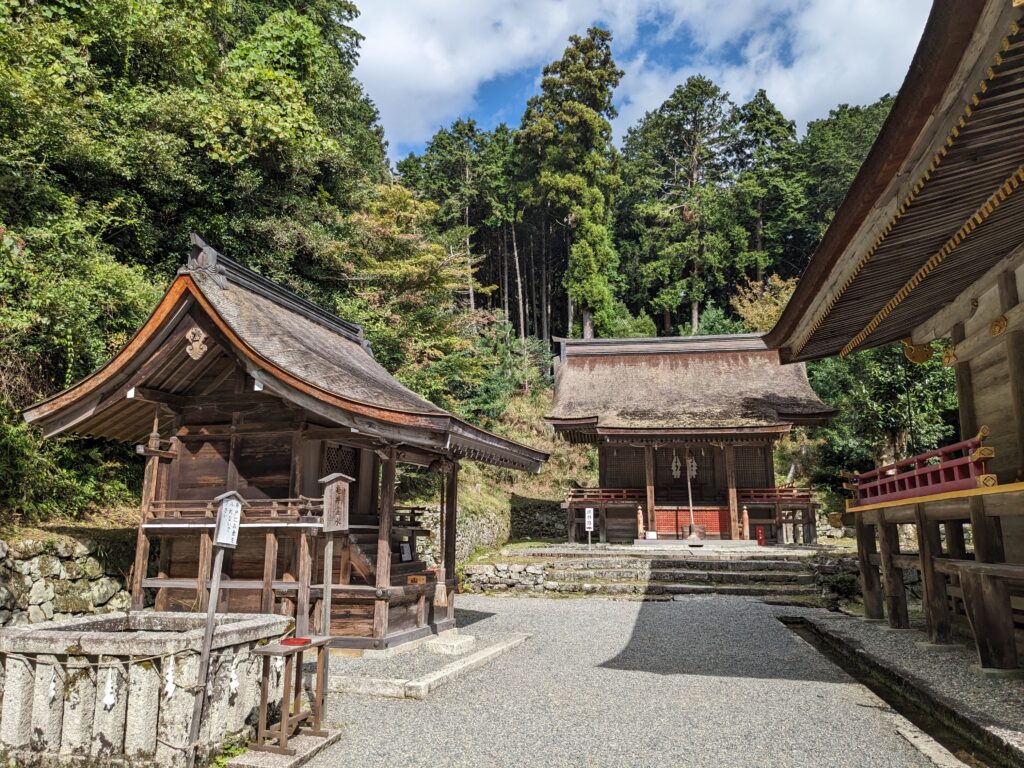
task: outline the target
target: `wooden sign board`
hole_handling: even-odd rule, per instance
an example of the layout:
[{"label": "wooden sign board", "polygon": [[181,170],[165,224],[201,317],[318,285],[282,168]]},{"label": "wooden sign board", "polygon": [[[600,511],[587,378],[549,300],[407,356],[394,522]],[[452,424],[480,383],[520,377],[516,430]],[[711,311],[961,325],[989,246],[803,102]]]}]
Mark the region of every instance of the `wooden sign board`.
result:
[{"label": "wooden sign board", "polygon": [[407,585],[426,585],[426,576],[421,574],[416,575],[407,575]]},{"label": "wooden sign board", "polygon": [[346,532],[349,530],[350,484],[355,479],[340,473],[335,473],[319,480],[324,486],[323,515],[322,523],[324,533]]},{"label": "wooden sign board", "polygon": [[232,491],[221,495],[214,500],[218,502],[218,511],[213,545],[233,549],[237,546],[237,542],[240,526],[243,505],[246,501],[236,492]]}]

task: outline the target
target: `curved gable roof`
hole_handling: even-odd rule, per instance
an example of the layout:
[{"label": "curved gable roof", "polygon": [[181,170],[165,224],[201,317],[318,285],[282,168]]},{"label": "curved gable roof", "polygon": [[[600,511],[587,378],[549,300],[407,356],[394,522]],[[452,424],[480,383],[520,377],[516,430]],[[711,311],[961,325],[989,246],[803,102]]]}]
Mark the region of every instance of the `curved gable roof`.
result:
[{"label": "curved gable roof", "polygon": [[181,325],[190,311],[203,314],[217,333],[217,340],[241,361],[251,376],[278,396],[310,409],[338,424],[385,436],[390,441],[424,447],[456,458],[465,457],[536,472],[547,455],[463,422],[396,381],[374,358],[358,326],[342,320],[226,258],[194,236],[194,252],[148,320],[124,348],[102,368],[66,390],[28,408],[24,419],[43,427],[48,436],[69,430],[131,441],[148,432],[153,413],[131,399],[134,386],[163,382],[173,387],[175,369],[190,365],[182,348],[154,367],[154,353],[172,340],[183,348]]}]

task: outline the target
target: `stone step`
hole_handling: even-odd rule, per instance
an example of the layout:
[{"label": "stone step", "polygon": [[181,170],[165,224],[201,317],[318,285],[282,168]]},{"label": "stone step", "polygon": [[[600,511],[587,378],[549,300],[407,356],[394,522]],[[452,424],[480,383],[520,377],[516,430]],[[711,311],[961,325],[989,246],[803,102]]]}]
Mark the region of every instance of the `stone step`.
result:
[{"label": "stone step", "polygon": [[558,582],[592,581],[605,582],[625,581],[630,582],[666,582],[691,581],[730,584],[738,584],[760,582],[773,582],[795,584],[813,584],[815,580],[814,574],[808,571],[746,571],[668,570],[654,569],[647,571],[631,569],[601,570],[558,570],[550,569],[545,572],[545,579]]},{"label": "stone step", "polygon": [[721,594],[747,596],[774,597],[817,596],[818,590],[811,585],[777,584],[765,583],[751,585],[680,583],[617,582],[613,583],[571,582],[546,582],[543,587],[544,591],[571,594],[626,595],[656,596],[663,595],[706,594]]},{"label": "stone step", "polygon": [[676,570],[685,571],[689,570],[754,571],[776,570],[810,572],[810,567],[806,560],[766,559],[665,558],[642,559],[626,558],[591,558],[589,559],[555,559],[545,562],[541,561],[537,562],[558,570],[581,569],[593,569]]}]

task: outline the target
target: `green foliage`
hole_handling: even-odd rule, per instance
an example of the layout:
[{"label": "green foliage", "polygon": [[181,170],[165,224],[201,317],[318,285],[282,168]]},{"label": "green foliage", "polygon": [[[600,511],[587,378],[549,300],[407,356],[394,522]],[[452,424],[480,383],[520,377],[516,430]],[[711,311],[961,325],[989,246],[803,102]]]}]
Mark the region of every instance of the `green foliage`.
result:
[{"label": "green foliage", "polygon": [[953,370],[942,364],[939,353],[920,366],[907,361],[898,345],[857,352],[847,357],[823,360],[809,366],[810,383],[823,400],[839,410],[837,417],[827,426],[813,431],[818,443],[814,463],[817,481],[838,488],[840,471],[865,470],[934,448],[954,437],[957,403]]},{"label": "green foliage", "polygon": [[610,277],[619,264],[611,233],[611,200],[620,182],[610,120],[616,116],[611,96],[623,73],[615,66],[610,49],[611,35],[605,30],[591,27],[585,37],[573,35],[562,57],[544,68],[540,95],[529,100],[518,137],[527,176],[527,198],[544,209],[564,226],[569,255],[562,282],[569,298],[583,312],[584,334],[591,334],[591,322],[599,334],[607,336],[608,327],[601,327],[613,319],[614,294]]}]

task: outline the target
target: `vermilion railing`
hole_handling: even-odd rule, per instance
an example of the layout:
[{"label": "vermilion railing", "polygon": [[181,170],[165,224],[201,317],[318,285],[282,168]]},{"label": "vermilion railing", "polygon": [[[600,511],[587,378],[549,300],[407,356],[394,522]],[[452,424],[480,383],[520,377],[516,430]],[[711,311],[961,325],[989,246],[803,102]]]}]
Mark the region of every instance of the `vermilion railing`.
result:
[{"label": "vermilion railing", "polygon": [[856,494],[851,506],[861,506],[885,501],[905,499],[960,490],[998,485],[995,476],[986,473],[986,461],[995,456],[994,449],[983,445],[983,441],[990,433],[988,427],[982,427],[978,434],[973,438],[918,455],[868,472],[856,474],[852,485],[848,486]]}]

